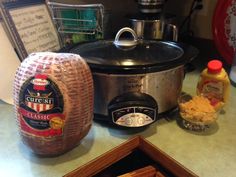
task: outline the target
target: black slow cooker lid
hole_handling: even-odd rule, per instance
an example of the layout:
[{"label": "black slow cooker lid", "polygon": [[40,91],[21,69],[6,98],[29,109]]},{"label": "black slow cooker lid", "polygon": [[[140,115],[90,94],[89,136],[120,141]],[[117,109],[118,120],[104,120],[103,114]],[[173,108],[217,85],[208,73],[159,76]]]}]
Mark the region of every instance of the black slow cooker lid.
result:
[{"label": "black slow cooker lid", "polygon": [[140,40],[134,45],[126,47],[120,47],[115,44],[113,40],[99,40],[97,41],[81,43],[69,50],[69,52],[81,55],[87,62],[93,71],[97,72],[110,73],[146,73],[160,71],[174,68],[187,63],[189,59],[193,59],[189,56],[186,56],[186,51],[190,47],[173,42],[169,42],[153,40]]}]

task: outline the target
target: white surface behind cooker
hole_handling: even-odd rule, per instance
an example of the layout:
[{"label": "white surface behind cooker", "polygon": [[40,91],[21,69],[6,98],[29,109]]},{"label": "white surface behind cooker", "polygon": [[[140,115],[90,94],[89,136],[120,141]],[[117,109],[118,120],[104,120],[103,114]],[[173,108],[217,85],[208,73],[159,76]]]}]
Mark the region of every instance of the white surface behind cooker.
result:
[{"label": "white surface behind cooker", "polygon": [[1,45],[0,54],[0,99],[10,104],[13,104],[13,98],[12,93],[13,95],[13,83],[14,77],[16,70],[20,63],[20,61],[14,50],[14,49],[9,40],[6,33],[3,28],[1,21],[0,24],[0,47]]}]

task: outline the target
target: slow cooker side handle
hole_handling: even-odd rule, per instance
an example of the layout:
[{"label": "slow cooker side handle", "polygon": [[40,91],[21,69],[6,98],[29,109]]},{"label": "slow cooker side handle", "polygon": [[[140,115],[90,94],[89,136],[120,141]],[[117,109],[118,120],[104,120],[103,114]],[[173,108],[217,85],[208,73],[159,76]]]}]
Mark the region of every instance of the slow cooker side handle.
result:
[{"label": "slow cooker side handle", "polygon": [[183,61],[185,61],[184,68],[184,72],[186,73],[194,71],[196,68],[192,63],[193,60],[198,56],[199,52],[200,51],[196,48],[190,45],[182,43],[179,43],[179,45],[184,51]]},{"label": "slow cooker side handle", "polygon": [[184,66],[184,72],[185,74],[191,72],[195,70],[197,68],[191,63],[186,63]]}]

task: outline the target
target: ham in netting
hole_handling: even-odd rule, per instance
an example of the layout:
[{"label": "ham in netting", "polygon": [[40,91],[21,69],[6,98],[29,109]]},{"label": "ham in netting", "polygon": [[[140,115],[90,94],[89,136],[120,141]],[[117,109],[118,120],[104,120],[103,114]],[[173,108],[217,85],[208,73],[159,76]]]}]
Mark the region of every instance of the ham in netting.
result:
[{"label": "ham in netting", "polygon": [[89,68],[84,59],[82,59],[79,55],[62,53],[42,52],[29,55],[21,64],[16,73],[14,84],[14,97],[15,111],[20,134],[24,143],[32,149],[37,154],[45,156],[55,156],[66,152],[78,145],[81,139],[86,136],[91,127],[93,115],[93,99],[94,99],[92,75]]}]

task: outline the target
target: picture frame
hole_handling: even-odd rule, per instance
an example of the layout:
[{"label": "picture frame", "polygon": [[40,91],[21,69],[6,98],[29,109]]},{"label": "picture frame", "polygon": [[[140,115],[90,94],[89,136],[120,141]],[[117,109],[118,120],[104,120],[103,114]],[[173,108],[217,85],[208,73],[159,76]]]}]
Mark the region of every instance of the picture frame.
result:
[{"label": "picture frame", "polygon": [[[173,176],[180,177],[184,176],[193,177],[197,177],[197,175],[174,159],[167,154],[163,151],[141,136],[136,136],[132,138],[117,146],[112,149],[81,166],[66,174],[62,177],[89,177],[94,176],[98,177],[103,176],[119,176],[120,174],[125,173],[130,170],[132,171],[135,169],[130,169],[136,166],[145,166],[149,169],[144,170],[144,168],[140,168],[134,171],[136,173],[141,172],[149,173],[152,177],[151,173],[153,170],[152,166],[156,168],[156,177],[159,176],[161,171],[162,177],[169,176]],[[128,159],[127,166],[125,163],[125,158]],[[147,157],[151,160],[146,160]],[[132,176],[131,174],[126,176]],[[137,165],[134,163],[138,162]],[[149,176],[148,174],[144,176]]]},{"label": "picture frame", "polygon": [[0,3],[0,12],[2,16],[4,27],[11,41],[13,46],[19,57],[21,61],[22,60],[27,57],[30,53],[36,52],[53,51],[58,51],[61,47],[61,43],[57,32],[52,20],[45,1],[43,0],[8,0]]}]

